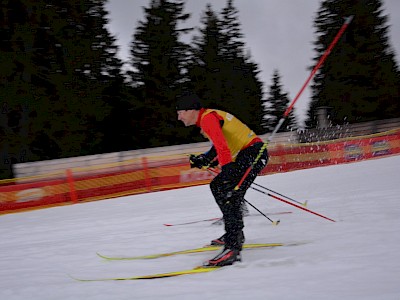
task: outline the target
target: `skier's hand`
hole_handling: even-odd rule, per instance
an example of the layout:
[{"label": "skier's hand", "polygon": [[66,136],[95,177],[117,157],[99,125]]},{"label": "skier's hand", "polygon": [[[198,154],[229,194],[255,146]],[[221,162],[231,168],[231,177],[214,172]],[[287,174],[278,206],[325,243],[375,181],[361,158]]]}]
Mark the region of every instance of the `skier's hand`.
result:
[{"label": "skier's hand", "polygon": [[210,160],[203,154],[197,155],[191,154],[189,157],[190,167],[193,168],[197,168],[201,169],[204,167],[208,167],[210,163]]}]

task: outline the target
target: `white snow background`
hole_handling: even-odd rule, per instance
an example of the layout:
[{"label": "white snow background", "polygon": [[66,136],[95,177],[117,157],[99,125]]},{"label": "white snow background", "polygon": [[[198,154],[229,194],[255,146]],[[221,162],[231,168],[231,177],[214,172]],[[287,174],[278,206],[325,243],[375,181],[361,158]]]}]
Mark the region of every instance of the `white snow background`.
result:
[{"label": "white snow background", "polygon": [[246,250],[242,252],[243,262],[208,273],[151,280],[98,282],[77,282],[67,275],[85,278],[132,276],[189,269],[214,256],[217,252],[209,252],[167,257],[150,260],[120,261],[105,261],[97,256],[96,252],[108,255],[142,255],[201,247],[223,233],[223,227],[204,222],[181,226],[167,227],[162,224],[187,222],[221,216],[207,185],[33,211],[0,216],[0,299],[8,300],[47,299],[51,300],[178,299],[280,299],[360,299],[399,300],[400,294],[400,155],[386,158],[257,177],[256,183],[300,201],[308,200],[307,208],[338,221],[332,222],[279,201],[253,190],[248,191],[245,198],[265,213],[292,212],[284,215],[269,215],[274,220],[281,220],[276,227],[250,207],[251,216],[245,217],[245,234],[247,243],[289,242],[308,242],[297,246]]}]

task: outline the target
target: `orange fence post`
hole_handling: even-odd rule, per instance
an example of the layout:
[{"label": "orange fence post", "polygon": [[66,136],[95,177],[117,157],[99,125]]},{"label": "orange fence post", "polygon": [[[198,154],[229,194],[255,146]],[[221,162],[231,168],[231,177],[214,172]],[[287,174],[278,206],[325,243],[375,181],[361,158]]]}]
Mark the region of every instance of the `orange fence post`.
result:
[{"label": "orange fence post", "polygon": [[280,170],[284,172],[288,171],[287,161],[286,156],[287,155],[285,147],[281,144],[278,144],[277,147],[278,155],[280,158]]},{"label": "orange fence post", "polygon": [[70,197],[73,203],[77,203],[77,194],[75,189],[73,175],[72,176],[72,171],[69,169],[66,170],[67,180],[69,185],[70,193]]},{"label": "orange fence post", "polygon": [[144,174],[145,180],[145,184],[147,191],[151,191],[151,187],[152,187],[150,175],[148,164],[147,158],[146,157],[142,157],[142,162]]}]

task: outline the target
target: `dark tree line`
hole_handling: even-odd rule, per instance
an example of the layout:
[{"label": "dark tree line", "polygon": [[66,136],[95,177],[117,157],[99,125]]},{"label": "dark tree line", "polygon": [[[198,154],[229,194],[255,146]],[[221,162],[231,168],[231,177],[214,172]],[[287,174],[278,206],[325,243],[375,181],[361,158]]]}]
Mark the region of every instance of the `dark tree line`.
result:
[{"label": "dark tree line", "polygon": [[[2,0],[0,7],[0,102],[1,106],[0,123],[0,173],[3,178],[11,176],[9,166],[14,163],[120,151],[203,141],[196,128],[186,128],[177,120],[175,108],[176,97],[187,90],[195,91],[203,99],[206,106],[223,109],[233,113],[261,135],[274,128],[290,101],[282,85],[279,71],[275,69],[265,95],[263,84],[259,79],[260,71],[245,44],[237,11],[232,0],[228,0],[221,12],[214,11],[211,5],[206,6],[200,20],[199,31],[184,26],[191,14],[186,13],[183,0],[150,0],[137,27],[132,29],[131,58],[125,64],[129,65],[129,71],[124,71],[123,63],[118,57],[115,39],[107,29],[106,0]],[[335,108],[337,120],[348,114],[361,121],[359,106],[353,103],[357,98],[370,104],[368,118],[374,115],[374,109],[380,109],[379,118],[394,116],[398,111],[398,70],[387,44],[385,18],[381,16],[380,1],[322,1],[316,24],[318,36],[315,49],[318,58],[341,24],[342,17],[356,10],[360,20],[353,23],[347,34],[315,79],[309,126],[313,125],[313,108],[326,104]],[[292,111],[282,130],[292,130],[298,128]],[[369,83],[370,97],[360,99],[360,93],[365,87]],[[188,34],[194,38],[189,42],[182,42]],[[343,99],[348,99],[346,107]],[[345,108],[341,113],[338,107]]]},{"label": "dark tree line", "polygon": [[[218,32],[219,45],[208,47],[206,42],[210,37],[206,32],[216,29],[204,20],[204,30],[198,34],[199,43],[183,43],[181,37],[185,34],[194,34],[193,28],[184,28],[184,23],[190,16],[184,9],[184,1],[150,1],[137,28],[132,28],[131,60],[127,62],[131,67],[131,71],[123,72],[123,63],[118,57],[114,38],[106,28],[108,20],[105,8],[106,0],[95,0],[47,1],[10,0],[0,2],[0,30],[1,36],[0,53],[0,97],[2,108],[0,128],[2,163],[3,171],[14,163],[85,155],[194,142],[203,140],[195,128],[185,128],[177,120],[175,107],[176,97],[187,89],[192,89],[205,99],[205,104],[215,104],[217,108],[223,108],[235,113],[257,131],[262,132],[260,121],[263,115],[262,98],[262,83],[256,78],[259,72],[256,64],[245,51],[236,9],[230,0],[219,17],[213,12]],[[209,54],[203,53],[212,51],[216,55],[215,60],[219,66],[213,67]],[[212,84],[218,84],[213,90]],[[212,74],[216,76],[208,78]]]},{"label": "dark tree line", "polygon": [[117,48],[114,44],[114,40],[105,27],[106,22],[104,6],[105,1],[38,1],[15,0],[1,2],[0,13],[0,33],[1,37],[0,50],[0,97],[3,108],[1,119],[2,165],[7,163],[39,160],[90,154],[95,153],[104,149],[106,133],[103,129],[107,127],[107,118],[114,108],[125,101],[123,79],[121,72],[122,64],[116,57]]}]

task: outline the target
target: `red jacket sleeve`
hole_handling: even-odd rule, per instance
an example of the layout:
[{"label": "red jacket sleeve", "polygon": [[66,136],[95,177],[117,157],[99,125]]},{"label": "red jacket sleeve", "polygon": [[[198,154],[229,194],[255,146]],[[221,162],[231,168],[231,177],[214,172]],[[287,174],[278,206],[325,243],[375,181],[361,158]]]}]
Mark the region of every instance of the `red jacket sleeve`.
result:
[{"label": "red jacket sleeve", "polygon": [[226,140],[223,134],[220,122],[222,119],[218,114],[214,113],[210,113],[205,115],[200,122],[200,127],[206,134],[212,142],[217,152],[218,160],[221,166],[233,161],[232,160],[232,156]]}]

